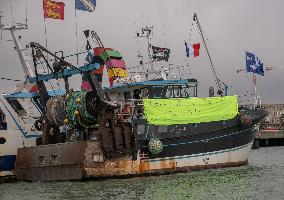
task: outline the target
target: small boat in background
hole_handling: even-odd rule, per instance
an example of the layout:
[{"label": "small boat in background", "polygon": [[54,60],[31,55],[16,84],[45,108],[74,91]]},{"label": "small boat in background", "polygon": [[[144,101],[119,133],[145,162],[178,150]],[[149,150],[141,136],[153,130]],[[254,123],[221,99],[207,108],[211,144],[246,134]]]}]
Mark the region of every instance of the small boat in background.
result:
[{"label": "small boat in background", "polygon": [[[34,146],[36,145],[36,139],[40,136],[38,135],[27,135],[24,131],[16,121],[14,129],[10,127],[6,120],[6,116],[2,109],[0,109],[0,115],[1,113],[0,122],[0,177],[15,176],[15,165],[17,152],[18,148]],[[11,111],[6,110],[9,112]]]}]

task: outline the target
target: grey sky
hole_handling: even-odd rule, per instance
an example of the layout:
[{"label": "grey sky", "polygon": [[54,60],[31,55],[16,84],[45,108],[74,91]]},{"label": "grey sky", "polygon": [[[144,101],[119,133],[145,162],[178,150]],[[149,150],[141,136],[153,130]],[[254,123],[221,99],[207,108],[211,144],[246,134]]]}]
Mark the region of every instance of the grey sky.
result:
[{"label": "grey sky", "polygon": [[[202,0],[97,0],[96,12],[92,13],[77,11],[78,35],[80,51],[84,49],[85,41],[82,31],[86,29],[93,29],[98,32],[105,46],[114,48],[121,51],[128,67],[138,65],[137,50],[136,31],[145,25],[154,25],[152,44],[159,46],[171,48],[170,63],[185,64],[184,40],[189,37],[193,13],[197,12],[201,23],[209,41],[209,47],[217,73],[221,80],[232,86],[230,94],[242,95],[252,88],[252,74],[241,73],[237,75],[236,70],[245,66],[245,51],[254,52],[263,62],[265,66],[281,68],[266,72],[264,77],[258,77],[257,81],[258,89],[264,103],[284,103],[283,87],[284,61],[282,46],[284,45],[284,31],[283,24],[284,14],[283,10],[284,4],[283,0]],[[53,51],[64,50],[66,55],[76,53],[75,21],[74,0],[60,0],[66,3],[64,21],[56,20],[46,20],[48,43],[49,49]],[[42,5],[42,0],[28,0],[28,18],[29,30],[21,32],[23,42],[35,41],[44,45],[45,40]],[[19,60],[11,42],[5,41],[11,37],[8,33],[3,33],[4,40],[0,42],[0,61],[1,77],[23,78]],[[201,96],[207,96],[209,86],[215,87],[207,55],[202,46],[200,58],[191,58],[189,69],[193,77],[198,79],[200,83],[199,91]],[[25,16],[25,0],[12,0],[13,14],[16,22],[24,22]],[[5,25],[11,23],[11,9],[10,0],[0,0],[0,11],[5,16],[3,20]],[[14,83],[1,81],[1,92],[8,91],[14,87]],[[202,42],[195,27],[192,33],[192,42]],[[138,46],[141,51],[145,52],[145,41],[140,40]],[[73,85],[79,84],[79,80],[73,81]]]}]

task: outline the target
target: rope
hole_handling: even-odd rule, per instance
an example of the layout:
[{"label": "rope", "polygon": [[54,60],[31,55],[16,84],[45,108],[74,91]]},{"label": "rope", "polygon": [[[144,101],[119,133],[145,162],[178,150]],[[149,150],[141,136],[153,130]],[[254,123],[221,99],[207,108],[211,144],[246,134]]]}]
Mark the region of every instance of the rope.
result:
[{"label": "rope", "polygon": [[[45,73],[49,73],[49,68],[44,65],[42,65],[43,69],[44,74]],[[50,85],[52,89],[53,92],[54,90],[54,88],[51,82],[52,81],[48,81],[48,82]],[[60,90],[60,86],[57,80],[56,82],[58,87]],[[42,63],[41,62],[41,64],[42,64]]]},{"label": "rope", "polygon": [[12,81],[17,82],[21,82],[25,80],[22,80],[14,79],[8,78],[0,77],[1,80]]},{"label": "rope", "polygon": [[[88,51],[83,51],[85,52],[81,52],[74,54],[73,54],[66,56],[63,57],[64,59],[67,58],[78,55],[86,53],[88,53]],[[37,62],[37,64],[42,64],[46,62],[40,61],[42,62]],[[57,59],[55,59],[48,59],[48,61],[53,61]]]},{"label": "rope", "polygon": [[222,91],[221,84],[219,79],[217,75],[214,67],[213,62],[210,55],[205,39],[204,35],[199,22],[197,15],[195,13],[194,17],[194,21],[195,21],[197,26],[199,30],[199,32],[203,41],[204,46],[208,56],[210,64],[211,64],[211,70],[214,76],[215,82],[218,88],[218,90]]}]

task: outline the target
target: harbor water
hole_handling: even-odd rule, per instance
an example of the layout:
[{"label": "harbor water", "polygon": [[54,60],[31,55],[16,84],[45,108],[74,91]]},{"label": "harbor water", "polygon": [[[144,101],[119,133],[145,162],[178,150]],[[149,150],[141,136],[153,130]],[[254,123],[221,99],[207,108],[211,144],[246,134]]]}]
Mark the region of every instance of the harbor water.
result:
[{"label": "harbor water", "polygon": [[245,166],[221,169],[204,170],[185,173],[180,173],[167,175],[144,177],[139,177],[124,179],[91,180],[80,182],[26,182],[8,183],[0,184],[0,200],[65,200],[112,199],[219,199],[275,199],[279,200],[284,199],[284,147],[269,147],[267,148],[261,148],[257,150],[252,150],[249,160],[249,164]]}]

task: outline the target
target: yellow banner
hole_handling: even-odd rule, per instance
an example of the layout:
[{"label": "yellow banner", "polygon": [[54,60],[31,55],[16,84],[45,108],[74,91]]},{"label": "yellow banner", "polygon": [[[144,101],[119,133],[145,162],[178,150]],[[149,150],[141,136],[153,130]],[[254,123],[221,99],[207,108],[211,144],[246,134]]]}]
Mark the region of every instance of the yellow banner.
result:
[{"label": "yellow banner", "polygon": [[183,124],[194,123],[209,122],[226,120],[234,118],[238,113],[238,103],[237,96],[226,96],[224,97],[196,98],[176,99],[143,99],[144,107],[144,113],[148,123],[155,125],[166,125]]}]

